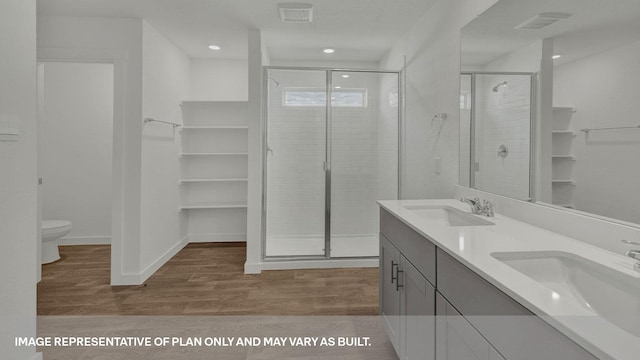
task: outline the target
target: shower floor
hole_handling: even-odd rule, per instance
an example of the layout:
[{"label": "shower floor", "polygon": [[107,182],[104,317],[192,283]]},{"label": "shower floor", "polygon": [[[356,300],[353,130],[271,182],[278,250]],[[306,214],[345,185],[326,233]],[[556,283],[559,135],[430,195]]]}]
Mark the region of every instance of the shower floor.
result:
[{"label": "shower floor", "polygon": [[[268,237],[266,245],[266,256],[320,256],[324,255],[324,244],[325,240],[323,235],[307,235],[303,236]],[[378,235],[333,235],[331,241],[331,257],[375,257],[379,255],[379,244]]]}]

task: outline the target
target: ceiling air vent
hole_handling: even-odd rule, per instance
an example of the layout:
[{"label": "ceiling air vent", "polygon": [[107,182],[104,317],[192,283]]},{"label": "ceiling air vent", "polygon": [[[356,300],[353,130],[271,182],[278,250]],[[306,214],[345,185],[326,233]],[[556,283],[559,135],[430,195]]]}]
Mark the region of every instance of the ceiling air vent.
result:
[{"label": "ceiling air vent", "polygon": [[312,22],[313,18],[313,8],[312,4],[300,3],[279,3],[278,8],[279,12],[282,22],[294,22],[299,23],[308,22]]},{"label": "ceiling air vent", "polygon": [[531,30],[536,30],[541,29],[557,22],[563,19],[566,19],[572,15],[568,13],[556,12],[545,12],[539,14],[528,20],[520,24],[515,27],[516,29]]}]

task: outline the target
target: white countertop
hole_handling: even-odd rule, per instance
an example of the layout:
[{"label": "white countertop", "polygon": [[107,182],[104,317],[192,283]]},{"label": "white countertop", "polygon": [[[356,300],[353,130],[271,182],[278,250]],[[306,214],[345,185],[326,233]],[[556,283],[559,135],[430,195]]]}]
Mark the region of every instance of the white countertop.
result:
[{"label": "white countertop", "polygon": [[640,273],[633,271],[634,260],[550,231],[498,214],[490,218],[482,217],[496,224],[488,226],[450,226],[440,221],[432,220],[418,215],[403,207],[410,205],[447,205],[469,213],[469,206],[457,200],[445,199],[441,200],[397,200],[379,201],[380,206],[385,209],[449,254],[543,319],[598,357],[614,359],[640,359],[640,338],[623,330],[600,317],[573,299],[554,296],[554,291],[530,278],[490,255],[495,252],[556,251],[571,253],[636,278],[640,283]]}]

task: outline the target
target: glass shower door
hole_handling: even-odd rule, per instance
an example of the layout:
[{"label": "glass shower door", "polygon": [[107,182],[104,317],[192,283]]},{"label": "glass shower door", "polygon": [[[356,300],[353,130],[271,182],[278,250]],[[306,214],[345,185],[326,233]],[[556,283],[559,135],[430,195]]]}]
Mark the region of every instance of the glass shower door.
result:
[{"label": "glass shower door", "polygon": [[327,146],[326,129],[326,71],[267,69],[265,74],[267,91],[267,116],[265,141],[267,147],[265,163],[266,168],[265,209],[264,219],[265,225],[265,257],[325,257],[325,221],[326,199],[325,163]]},{"label": "glass shower door", "polygon": [[376,200],[398,199],[399,80],[398,73],[354,71],[331,71],[330,154],[330,250],[330,257],[335,258],[379,256],[379,212]]}]

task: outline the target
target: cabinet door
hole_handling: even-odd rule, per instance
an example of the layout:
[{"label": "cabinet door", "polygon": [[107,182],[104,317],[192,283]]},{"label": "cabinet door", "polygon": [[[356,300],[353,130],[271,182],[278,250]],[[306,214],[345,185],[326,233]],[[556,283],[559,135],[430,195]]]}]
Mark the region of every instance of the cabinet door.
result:
[{"label": "cabinet door", "polygon": [[[437,322],[436,329],[436,360],[488,360],[490,359],[491,345],[467,322],[465,318],[461,315],[438,293],[436,293]],[[491,360],[496,360],[500,359],[498,353],[494,351],[494,356]]]},{"label": "cabinet door", "polygon": [[401,358],[407,360],[435,360],[435,289],[419,271],[405,258],[401,255],[401,309],[402,349]]},{"label": "cabinet door", "polygon": [[380,233],[380,306],[379,306],[383,324],[388,335],[397,353],[400,354],[400,294],[398,282],[399,259],[399,255],[395,247]]},{"label": "cabinet door", "polygon": [[489,360],[506,360],[502,355],[497,352],[493,347],[490,347],[489,352]]}]

